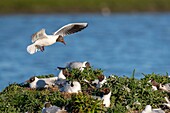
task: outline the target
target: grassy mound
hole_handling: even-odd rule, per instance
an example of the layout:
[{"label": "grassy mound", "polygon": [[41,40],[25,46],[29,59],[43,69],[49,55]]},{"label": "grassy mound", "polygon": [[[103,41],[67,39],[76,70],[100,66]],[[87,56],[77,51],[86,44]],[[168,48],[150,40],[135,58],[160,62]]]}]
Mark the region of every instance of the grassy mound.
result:
[{"label": "grassy mound", "polygon": [[[76,112],[87,113],[93,113],[104,112],[108,111],[110,113],[124,113],[134,111],[142,111],[146,105],[150,104],[154,108],[158,108],[163,106],[163,103],[166,103],[164,97],[170,97],[167,92],[159,91],[152,91],[151,84],[147,82],[153,77],[157,82],[166,83],[170,83],[170,80],[167,75],[150,74],[144,75],[144,78],[140,79],[134,79],[134,72],[131,78],[125,76],[121,77],[114,75],[110,76],[107,80],[107,84],[102,87],[108,87],[112,90],[111,101],[111,105],[108,109],[102,106],[102,101],[93,99],[91,95],[86,92],[75,94],[70,94],[57,91],[59,90],[49,89],[37,90],[28,88],[25,84],[25,86],[15,83],[10,85],[3,90],[0,94],[0,111],[5,113],[9,113],[16,112],[14,113],[25,112],[38,112],[40,113],[43,107],[45,102],[49,102],[53,105],[60,107],[65,106],[65,109],[69,112],[78,113]],[[94,80],[96,76],[102,73],[102,70],[85,69],[81,74],[79,70],[74,70],[70,72],[73,75],[70,80],[78,78],[82,86],[82,90],[85,90],[89,87],[81,81],[85,78],[88,80],[92,79]],[[164,110],[168,112],[168,108]],[[43,75],[38,77],[44,77]],[[48,76],[53,76],[52,74]]]}]

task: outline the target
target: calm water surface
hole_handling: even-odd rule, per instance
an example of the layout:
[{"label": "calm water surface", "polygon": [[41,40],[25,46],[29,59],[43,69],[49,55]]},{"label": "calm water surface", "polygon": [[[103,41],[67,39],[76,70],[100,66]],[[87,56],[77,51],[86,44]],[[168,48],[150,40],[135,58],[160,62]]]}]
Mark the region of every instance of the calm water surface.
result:
[{"label": "calm water surface", "polygon": [[[133,69],[137,69],[136,70],[135,78],[140,78],[144,76],[140,73],[148,74],[154,72],[160,74],[165,74],[170,71],[170,51],[169,53],[170,45],[170,13],[157,13],[151,14],[113,14],[109,16],[103,16],[99,14],[71,15],[16,15],[0,16],[0,46],[1,50],[0,55],[0,91],[4,88],[10,83],[16,82],[18,83],[22,82],[26,80],[30,77],[34,75],[49,74],[53,74],[58,75],[59,71],[53,70],[58,66],[65,66],[66,63],[72,61],[89,61],[94,68],[100,68],[104,70],[104,73],[107,77],[111,74],[131,76]],[[84,30],[76,34],[65,37],[65,40],[67,44],[66,46],[60,43],[55,44],[49,47],[45,47],[45,52],[41,52],[31,55],[27,53],[26,48],[31,42],[31,35],[36,32],[42,28],[45,28],[47,33],[48,34],[52,33],[57,30],[64,25],[72,22],[88,22],[89,26]]]}]

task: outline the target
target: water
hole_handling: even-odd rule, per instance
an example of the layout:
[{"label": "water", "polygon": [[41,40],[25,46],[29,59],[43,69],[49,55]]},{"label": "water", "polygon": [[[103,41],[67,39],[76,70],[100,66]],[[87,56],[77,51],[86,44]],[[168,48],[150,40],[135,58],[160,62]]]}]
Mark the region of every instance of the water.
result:
[{"label": "water", "polygon": [[[169,72],[170,66],[170,54],[169,50],[170,46],[170,13],[153,13],[145,14],[113,14],[109,16],[103,16],[99,14],[87,14],[81,15],[77,14],[61,15],[56,14],[52,15],[12,15],[0,16],[0,45],[1,49],[0,56],[0,89],[4,88],[10,83],[16,82],[18,83],[22,82],[26,80],[30,77],[34,75],[49,74],[54,74],[56,75],[60,72],[54,69],[58,66],[65,66],[66,63],[72,61],[89,61],[94,68],[100,68],[104,70],[104,73],[107,77],[111,74],[131,76],[133,70],[136,69],[135,77],[140,78],[144,76],[140,73],[148,74],[154,72],[158,74],[166,74],[166,72]],[[65,40],[67,44],[66,46],[60,43],[55,44],[49,47],[46,47],[44,53],[40,52],[33,55],[27,54],[26,48],[31,42],[31,35],[36,32],[42,28],[46,29],[47,34],[53,33],[61,27],[66,24],[70,23],[72,22],[88,22],[89,26],[84,30],[76,34],[65,37]]]}]

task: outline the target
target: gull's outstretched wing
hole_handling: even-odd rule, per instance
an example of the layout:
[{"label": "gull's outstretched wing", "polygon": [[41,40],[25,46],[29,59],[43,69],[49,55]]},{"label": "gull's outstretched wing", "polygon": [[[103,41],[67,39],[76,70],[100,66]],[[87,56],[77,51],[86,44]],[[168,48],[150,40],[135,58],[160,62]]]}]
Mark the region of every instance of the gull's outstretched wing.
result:
[{"label": "gull's outstretched wing", "polygon": [[56,32],[55,31],[53,35],[61,35],[63,37],[67,35],[75,33],[80,31],[87,27],[89,25],[86,23],[70,23],[72,24],[68,24],[62,27],[58,30]]},{"label": "gull's outstretched wing", "polygon": [[32,43],[33,43],[38,40],[40,39],[47,38],[47,36],[45,32],[45,29],[41,29],[41,30],[37,32],[32,35]]}]

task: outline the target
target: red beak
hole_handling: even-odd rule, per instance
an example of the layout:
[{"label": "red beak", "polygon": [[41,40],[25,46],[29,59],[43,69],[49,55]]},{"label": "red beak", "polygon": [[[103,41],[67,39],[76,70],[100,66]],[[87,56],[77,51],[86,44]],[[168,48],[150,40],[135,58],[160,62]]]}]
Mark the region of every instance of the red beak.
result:
[{"label": "red beak", "polygon": [[30,83],[30,80],[26,80],[25,82]]},{"label": "red beak", "polygon": [[65,45],[66,45],[65,41],[63,39],[62,43]]}]

